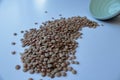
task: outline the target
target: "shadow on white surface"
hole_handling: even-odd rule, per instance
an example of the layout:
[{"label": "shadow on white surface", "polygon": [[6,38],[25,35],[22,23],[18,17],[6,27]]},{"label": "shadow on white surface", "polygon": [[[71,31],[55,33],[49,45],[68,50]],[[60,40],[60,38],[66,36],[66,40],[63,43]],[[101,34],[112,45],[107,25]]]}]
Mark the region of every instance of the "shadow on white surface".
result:
[{"label": "shadow on white surface", "polygon": [[120,80],[120,72],[118,75],[118,80]]},{"label": "shadow on white surface", "polygon": [[2,1],[3,0],[0,0],[0,5]]},{"label": "shadow on white surface", "polygon": [[116,16],[116,17],[106,21],[105,22],[113,24],[118,25],[120,26],[120,15],[118,16]]},{"label": "shadow on white surface", "polygon": [[0,74],[0,80],[3,80],[2,76]]}]

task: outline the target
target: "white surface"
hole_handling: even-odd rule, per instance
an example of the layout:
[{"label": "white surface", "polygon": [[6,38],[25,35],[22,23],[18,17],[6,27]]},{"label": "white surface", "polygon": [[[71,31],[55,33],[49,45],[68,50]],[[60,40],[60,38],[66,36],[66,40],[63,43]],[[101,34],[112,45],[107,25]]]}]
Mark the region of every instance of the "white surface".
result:
[{"label": "white surface", "polygon": [[[28,73],[23,73],[22,70],[16,71],[14,67],[15,67],[16,64],[21,64],[19,52],[22,52],[23,50],[20,46],[22,45],[21,44],[19,40],[22,36],[20,33],[21,30],[29,29],[30,28],[37,27],[39,26],[34,26],[34,22],[38,22],[40,24],[44,21],[48,20],[52,17],[58,18],[59,16],[57,15],[61,14],[65,17],[78,16],[76,15],[83,16],[87,16],[89,19],[96,20],[90,15],[88,5],[89,7],[89,0],[0,0],[0,37],[1,35],[0,42],[0,80],[26,80],[30,77],[32,77],[36,80],[38,80],[41,78],[44,80],[51,80],[51,79],[47,77],[43,78],[38,74],[31,75]],[[73,75],[69,72],[67,77],[55,78],[52,80],[120,80],[120,17],[117,18],[113,20],[104,22],[95,20],[100,24],[104,24],[104,26],[103,27],[99,27],[95,29],[91,29],[87,28],[83,29],[83,39],[79,39],[79,46],[77,49],[77,60],[81,63],[80,65],[76,65],[74,66],[78,73],[77,75]],[[16,41],[17,43],[18,44],[14,47],[10,45],[12,41]],[[11,55],[11,51],[12,51],[15,50],[18,52],[16,55]],[[14,31],[15,32],[19,33],[17,37],[13,36]],[[48,13],[46,14],[44,13],[47,9]]]}]

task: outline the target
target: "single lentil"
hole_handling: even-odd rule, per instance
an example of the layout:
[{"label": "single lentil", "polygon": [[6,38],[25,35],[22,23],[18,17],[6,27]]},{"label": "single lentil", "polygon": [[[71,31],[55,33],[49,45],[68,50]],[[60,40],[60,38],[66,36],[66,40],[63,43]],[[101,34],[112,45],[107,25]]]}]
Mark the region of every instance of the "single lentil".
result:
[{"label": "single lentil", "polygon": [[16,43],[14,42],[10,43],[13,45],[16,45]]},{"label": "single lentil", "polygon": [[10,52],[14,55],[16,54],[16,51],[14,51]]},{"label": "single lentil", "polygon": [[15,68],[17,70],[18,70],[22,67],[20,65],[16,65]]},{"label": "single lentil", "polygon": [[62,16],[62,14],[59,14],[59,16]]},{"label": "single lentil", "polygon": [[68,71],[72,71],[74,69],[71,67],[67,67]]},{"label": "single lentil", "polygon": [[76,74],[78,72],[75,70],[70,71],[74,74]]},{"label": "single lentil", "polygon": [[22,33],[24,33],[23,29],[21,32]]},{"label": "single lentil", "polygon": [[33,78],[29,78],[28,80],[33,80]]},{"label": "single lentil", "polygon": [[61,75],[60,71],[59,73],[58,71],[55,75],[57,76],[55,77],[60,77]]},{"label": "single lentil", "polygon": [[66,77],[65,76],[67,75],[66,72],[62,72],[62,76]]},{"label": "single lentil", "polygon": [[36,22],[33,24],[38,25],[38,23]]},{"label": "single lentil", "polygon": [[48,11],[45,11],[45,13],[48,13]]},{"label": "single lentil", "polygon": [[17,36],[17,33],[13,33],[14,36]]}]

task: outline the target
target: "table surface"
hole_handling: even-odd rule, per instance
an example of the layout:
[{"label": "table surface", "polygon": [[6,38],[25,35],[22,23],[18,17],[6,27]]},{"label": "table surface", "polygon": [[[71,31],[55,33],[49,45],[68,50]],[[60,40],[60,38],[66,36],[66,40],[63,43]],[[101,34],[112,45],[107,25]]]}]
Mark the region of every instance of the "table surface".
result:
[{"label": "table surface", "polygon": [[[59,14],[62,14],[63,17],[80,16],[87,16],[89,19],[97,21],[100,24],[104,24],[104,26],[101,26],[95,29],[84,28],[82,31],[83,33],[83,37],[84,38],[76,40],[79,42],[79,47],[77,48],[76,57],[77,55],[77,60],[80,61],[80,65],[74,65],[74,67],[78,72],[78,74],[74,75],[68,72],[68,76],[67,77],[55,78],[52,80],[120,80],[120,19],[119,15],[118,17],[108,21],[99,21],[93,18],[90,13],[89,10],[89,0],[0,0],[0,37],[1,35],[0,42],[1,47],[0,50],[0,80],[19,80],[26,80],[30,77],[32,77],[36,80],[42,79],[45,80],[51,80],[51,79],[47,77],[43,78],[38,74],[31,75],[31,74],[22,72],[22,69],[18,71],[15,70],[15,65],[18,64],[22,65],[21,60],[20,62],[20,57],[19,53],[23,51],[22,46],[21,48],[21,43],[19,40],[24,35],[20,34],[20,31],[36,27],[37,28],[43,22],[47,20],[51,20],[51,17],[58,18],[59,18]],[[13,51],[14,50],[18,51],[16,55],[11,55],[11,51]],[[18,45],[12,46],[11,44],[12,41],[16,41]],[[13,36],[14,32],[18,33],[18,36]],[[35,22],[38,22],[38,25],[34,25]],[[47,15],[43,12],[48,11]]]}]

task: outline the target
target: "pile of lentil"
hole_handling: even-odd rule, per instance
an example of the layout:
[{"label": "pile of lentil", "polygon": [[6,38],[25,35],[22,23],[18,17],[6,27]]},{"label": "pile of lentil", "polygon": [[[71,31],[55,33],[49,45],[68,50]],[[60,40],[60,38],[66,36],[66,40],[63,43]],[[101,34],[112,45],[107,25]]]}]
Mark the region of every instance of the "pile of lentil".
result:
[{"label": "pile of lentil", "polygon": [[78,42],[75,40],[82,37],[82,33],[80,32],[84,27],[95,28],[99,25],[95,22],[90,20],[85,17],[75,16],[76,17],[66,18],[57,19],[50,21],[43,22],[39,29],[34,28],[29,30],[24,33],[24,36],[22,40],[21,39],[23,48],[24,47],[29,46],[29,47],[25,49],[23,53],[21,54],[21,58],[23,65],[23,71],[25,72],[29,71],[31,74],[36,73],[42,73],[40,74],[44,77],[47,76],[52,78],[56,77],[65,76],[67,75],[66,71],[70,71],[74,74],[78,73],[77,72],[70,64],[79,64],[79,62],[75,60],[76,58],[76,54],[75,56],[76,50],[77,46],[78,48]]}]

